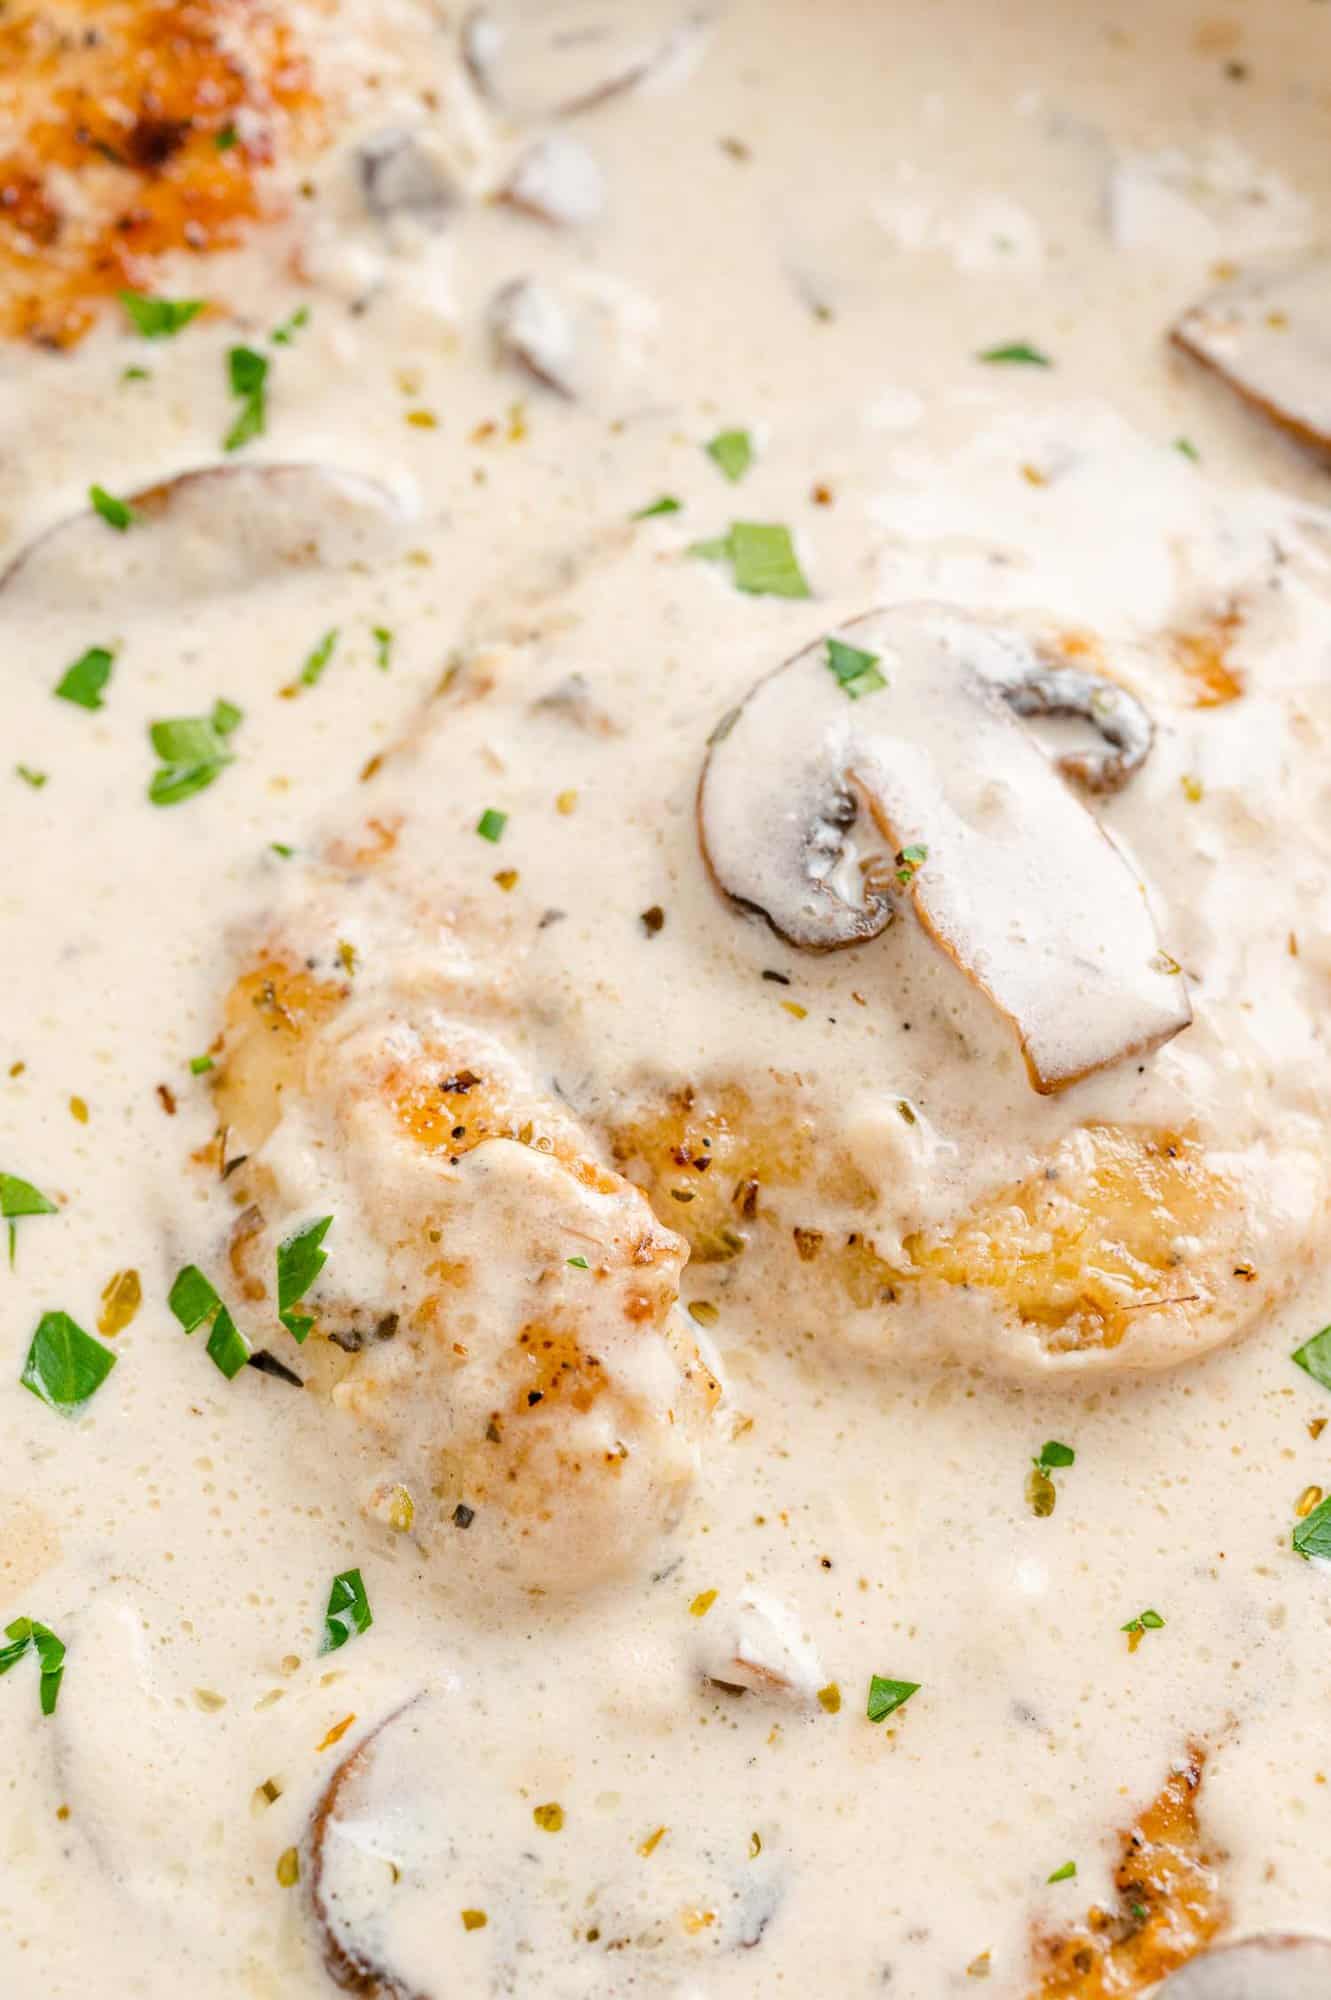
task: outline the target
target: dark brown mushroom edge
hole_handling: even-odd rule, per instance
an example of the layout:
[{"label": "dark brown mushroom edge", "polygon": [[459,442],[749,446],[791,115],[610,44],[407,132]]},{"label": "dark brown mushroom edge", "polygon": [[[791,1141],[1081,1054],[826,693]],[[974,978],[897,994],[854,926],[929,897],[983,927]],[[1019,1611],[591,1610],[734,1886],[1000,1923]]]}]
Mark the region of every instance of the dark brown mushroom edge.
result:
[{"label": "dark brown mushroom edge", "polygon": [[[685,1778],[662,1786],[659,1832],[607,1812],[580,1813],[576,1801],[563,1805],[494,1793],[492,1760],[513,1750],[482,1742],[486,1727],[449,1692],[417,1694],[387,1716],[341,1763],[315,1804],[305,1844],[304,1880],[326,1967],[335,1984],[368,2000],[449,2000],[459,1992],[511,1992],[531,1981],[532,1967],[577,1954],[584,2000],[601,2000],[703,1976],[717,1956],[756,1950],[779,1915],[784,1865],[772,1843],[754,1842],[738,1771],[732,1799],[704,1806]],[[443,1959],[439,1947],[440,1917],[456,1926],[456,1948]]]},{"label": "dark brown mushroom edge", "polygon": [[1219,376],[1239,396],[1304,445],[1322,453],[1331,453],[1331,260],[1322,259],[1276,275],[1226,286],[1187,311],[1171,331],[1174,344]]},{"label": "dark brown mushroom edge", "polygon": [[73,608],[132,597],[135,603],[178,602],[245,589],[289,570],[344,567],[389,555],[398,544],[406,519],[402,504],[384,485],[351,472],[318,463],[206,465],[130,494],[108,511],[93,506],[52,526],[23,548],[0,577],[0,590],[10,602]]},{"label": "dark brown mushroom edge", "polygon": [[[934,941],[1016,1030],[1033,1089],[1048,1095],[1116,1062],[1153,1051],[1191,1023],[1191,1005],[1179,966],[1162,948],[1140,879],[1069,781],[1104,794],[1128,782],[1150,752],[1152,723],[1136,698],[1107,678],[1057,664],[1027,631],[938,606],[909,605],[874,612],[824,636],[760,682],[714,733],[704,764],[697,807],[702,850],[717,887],[799,949],[822,952],[874,940],[907,905]],[[1052,760],[1020,716],[1079,714],[1094,724],[1104,747]],[[852,836],[864,810],[896,858],[890,869],[861,861]]]}]

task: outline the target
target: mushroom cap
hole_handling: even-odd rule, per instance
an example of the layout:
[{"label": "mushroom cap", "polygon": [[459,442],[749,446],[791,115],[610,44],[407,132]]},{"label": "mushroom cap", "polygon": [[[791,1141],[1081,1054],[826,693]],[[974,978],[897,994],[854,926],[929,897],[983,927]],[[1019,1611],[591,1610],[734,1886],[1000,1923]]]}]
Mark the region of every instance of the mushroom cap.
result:
[{"label": "mushroom cap", "polygon": [[1219,375],[1234,391],[1301,442],[1317,450],[1331,453],[1331,259],[1323,258],[1273,276],[1224,287],[1188,310],[1171,330],[1176,345]]},{"label": "mushroom cap", "polygon": [[[1141,881],[1012,710],[1009,695],[1048,667],[1022,630],[924,603],[874,612],[817,641],[758,684],[710,743],[699,789],[699,828],[704,855],[720,889],[799,948],[820,951],[863,943],[885,929],[894,904],[880,882],[861,889],[848,836],[861,802],[898,855],[898,881],[931,936],[1016,1028],[1034,1088],[1051,1093],[1115,1061],[1152,1050],[1187,1026],[1192,1015],[1183,977],[1161,948]],[[828,649],[839,642],[871,659],[874,671],[850,685]]]},{"label": "mushroom cap", "polygon": [[1302,1934],[1269,1933],[1216,1946],[1177,1970],[1157,1989],[1156,2000],[1326,2000],[1331,1993],[1331,1941]]},{"label": "mushroom cap", "polygon": [[382,555],[396,544],[406,517],[400,501],[381,483],[339,468],[311,463],[224,463],[188,471],[128,496],[136,519],[127,531],[117,532],[90,509],[54,524],[23,548],[0,577],[0,590],[13,600],[78,609],[131,598],[137,605],[166,604],[242,589],[289,569],[341,567]]}]

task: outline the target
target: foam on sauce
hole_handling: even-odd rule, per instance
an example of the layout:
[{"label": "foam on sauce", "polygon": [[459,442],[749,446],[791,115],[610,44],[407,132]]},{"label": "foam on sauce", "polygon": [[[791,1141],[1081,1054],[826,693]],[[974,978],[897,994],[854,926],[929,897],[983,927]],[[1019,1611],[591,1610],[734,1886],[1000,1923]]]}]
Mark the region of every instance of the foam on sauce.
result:
[{"label": "foam on sauce", "polygon": [[[0,237],[21,327],[70,350],[0,352],[0,611],[6,642],[0,1163],[57,1207],[17,1218],[0,1399],[0,1620],[41,1619],[68,1647],[56,1712],[43,1716],[31,1657],[0,1678],[0,1991],[311,1997],[354,1975],[382,1990],[728,2000],[793,1991],[1044,2000],[1041,1940],[1074,1937],[1097,1904],[1131,1927],[1122,1832],[1200,1749],[1206,1935],[1318,1928],[1328,1898],[1324,1571],[1290,1550],[1296,1506],[1327,1479],[1327,1392],[1289,1359],[1327,1315],[1331,521],[1324,471],[1166,342],[1227,262],[1308,255],[1327,232],[1321,10],[1287,0],[1230,23],[1170,0],[1142,24],[1093,9],[736,1],[708,18],[642,0],[598,44],[594,8],[496,7],[478,42],[429,5],[357,3],[235,19],[298,50],[325,118],[260,166],[235,247],[121,266],[143,290],[214,305],[171,339],[140,340],[80,277],[84,222],[44,285],[39,232]],[[1050,631],[1138,694],[1157,725],[1147,762],[1115,796],[1089,800],[1186,982],[1194,1021],[1162,1047],[1039,1096],[1007,1023],[915,922],[826,957],[795,950],[719,897],[699,851],[694,801],[710,733],[764,675],[872,608],[926,601]],[[363,1355],[286,1336],[271,1298],[274,1243],[311,1216],[335,1216],[312,1309],[349,1337],[395,1286],[385,1357],[426,1356],[420,1308],[464,1348],[527,1316],[524,1275],[574,1323],[609,1215],[646,1213],[660,1234],[639,1347],[616,1320],[613,1390],[591,1389],[584,1348],[533,1361],[542,1398],[564,1367],[588,1437],[613,1409],[640,1415],[666,1470],[529,1502],[575,1587],[539,1591],[498,1562],[451,1459],[407,1525],[393,1491],[413,1422],[359,1422]],[[515,1128],[457,1158],[410,1065],[453,1035],[464,1067],[494,1038]],[[166,1308],[172,1278],[193,1261],[307,1391],[248,1367],[228,1382]],[[118,1356],[82,1412],[64,1419],[17,1382],[38,1318],[62,1310]],[[693,549],[739,520],[787,525],[811,598],[752,595]],[[152,804],[153,723],[213,717],[216,774],[175,805]],[[569,365],[562,395],[512,340],[497,354],[494,300],[519,283]],[[87,511],[90,485],[127,498],[218,464],[235,471],[124,530]],[[318,1653],[332,1577],[359,1568],[375,1622],[339,1651]],[[266,427],[230,454],[236,345],[266,357]],[[69,665],[96,647],[112,657],[98,707],[52,697]],[[262,1210],[260,1299],[230,1255],[245,1201]],[[1046,1439],[1073,1447],[1051,1510],[1027,1486]],[[754,461],[734,485],[703,446],[744,428]],[[727,1388],[694,1437],[697,1342]],[[865,1715],[871,1675],[918,1688],[879,1723]],[[572,175],[529,156],[552,132],[586,149]],[[428,1273],[412,1246],[435,1228],[464,1265]],[[558,204],[575,187],[572,224],[501,197],[515,184]],[[673,1231],[695,1248],[672,1310]],[[272,1025],[251,1070],[238,1023]],[[1054,364],[976,358],[1020,343]]]}]

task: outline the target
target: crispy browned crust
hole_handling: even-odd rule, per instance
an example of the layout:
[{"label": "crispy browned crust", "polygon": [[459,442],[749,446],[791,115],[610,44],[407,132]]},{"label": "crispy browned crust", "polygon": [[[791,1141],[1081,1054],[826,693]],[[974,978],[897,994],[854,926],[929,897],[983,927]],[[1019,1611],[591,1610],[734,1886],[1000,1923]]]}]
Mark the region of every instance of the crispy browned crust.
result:
[{"label": "crispy browned crust", "polygon": [[1219,1857],[1208,1847],[1199,1821],[1198,1800],[1206,1753],[1195,1747],[1121,1839],[1121,1856],[1115,1878],[1117,1894],[1114,1908],[1089,1910],[1084,1926],[1063,1935],[1044,1933],[1035,1940],[1037,1979],[1029,2000],[1137,2000],[1168,1974],[1197,1955],[1218,1933],[1226,1917],[1214,1864]]},{"label": "crispy browned crust", "polygon": [[267,0],[16,0],[0,14],[0,333],[61,349],[72,345],[90,328],[102,303],[120,288],[151,289],[155,261],[169,251],[204,253],[234,245],[274,205],[264,177],[318,111],[309,68],[276,2]]}]

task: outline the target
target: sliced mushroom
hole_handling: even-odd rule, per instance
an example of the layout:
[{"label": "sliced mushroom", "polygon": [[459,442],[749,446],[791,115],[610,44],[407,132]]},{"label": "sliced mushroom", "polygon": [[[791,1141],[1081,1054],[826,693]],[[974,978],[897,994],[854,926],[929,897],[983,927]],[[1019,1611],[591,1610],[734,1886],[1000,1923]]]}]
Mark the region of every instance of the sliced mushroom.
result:
[{"label": "sliced mushroom", "polygon": [[489,324],[500,359],[521,368],[537,382],[569,400],[573,398],[577,343],[573,318],[560,299],[549,287],[521,278],[504,285],[490,303]]},{"label": "sliced mushroom", "polygon": [[1014,654],[996,659],[987,675],[1016,715],[1025,718],[1080,718],[1091,724],[1101,737],[1105,748],[1063,752],[1055,760],[1060,771],[1096,794],[1111,794],[1121,789],[1144,763],[1154,740],[1154,725],[1145,707],[1126,689],[1102,675],[1040,658],[1035,653]]},{"label": "sliced mushroom", "polygon": [[494,0],[494,4],[472,8],[461,24],[461,47],[467,68],[480,94],[518,119],[576,115],[639,86],[683,56],[705,21],[705,14],[687,12],[676,0],[555,0],[532,6],[528,0]]},{"label": "sliced mushroom", "polygon": [[893,897],[877,880],[858,890],[849,838],[862,801],[897,854],[897,885],[928,932],[1016,1029],[1034,1089],[1049,1094],[1128,1056],[1152,1051],[1189,1024],[1191,1012],[1184,981],[1160,945],[1140,881],[1095,819],[1059,777],[1035,739],[1010,712],[1013,694],[1034,701],[1043,668],[1031,638],[1015,627],[985,623],[942,606],[916,605],[872,613],[809,647],[756,686],[712,738],[699,787],[699,827],[704,856],[720,889],[799,948],[824,952],[878,936],[892,916]]},{"label": "sliced mushroom", "polygon": [[1226,287],[1186,312],[1171,331],[1174,343],[1220,376],[1238,394],[1306,446],[1331,452],[1331,260],[1319,260],[1282,275]]},{"label": "sliced mushroom", "polygon": [[426,135],[401,128],[389,128],[370,137],[357,149],[356,160],[364,202],[370,214],[380,221],[405,213],[432,228],[441,227],[449,212],[458,202],[458,191],[443,161],[432,151]]},{"label": "sliced mushroom", "polygon": [[578,140],[557,131],[537,142],[521,156],[501,191],[501,199],[530,215],[557,226],[575,227],[590,224],[602,214],[605,198],[605,182],[595,158]]},{"label": "sliced mushroom", "polygon": [[317,464],[221,465],[186,472],[128,497],[134,520],[119,533],[92,509],[57,523],[23,549],[0,578],[0,590],[14,599],[72,609],[130,599],[137,605],[169,603],[242,589],[292,568],[336,568],[383,557],[397,544],[405,518],[403,507],[386,487],[360,475]]},{"label": "sliced mushroom", "polygon": [[1331,1941],[1302,1934],[1267,1933],[1215,1947],[1173,1973],[1158,1989],[1157,2000],[1326,2000],[1331,1993]]},{"label": "sliced mushroom", "polygon": [[746,1586],[731,1605],[717,1605],[700,1630],[698,1660],[705,1677],[722,1686],[811,1704],[827,1680],[815,1648],[805,1637],[798,1617],[784,1603],[765,1592]]},{"label": "sliced mushroom", "polygon": [[[755,1846],[743,1775],[750,1746],[735,1746],[719,1799],[701,1800],[688,1772],[653,1774],[651,1793],[658,1828],[626,1804],[619,1812],[591,1811],[581,1799],[525,1803],[494,1782],[500,1747],[446,1691],[414,1696],[380,1723],[337,1768],[311,1814],[303,1873],[329,1973],[337,1984],[370,2000],[450,2000],[458,1993],[537,1991],[539,1966],[565,1973],[559,1989],[589,2000],[616,2000],[629,1991],[678,1992],[720,1953],[746,1952],[759,1945],[780,1904],[785,1866],[772,1844]],[[630,1785],[642,1777],[635,1747],[602,1751],[597,1771]],[[504,1739],[502,1761],[512,1763],[513,1742]]]}]

